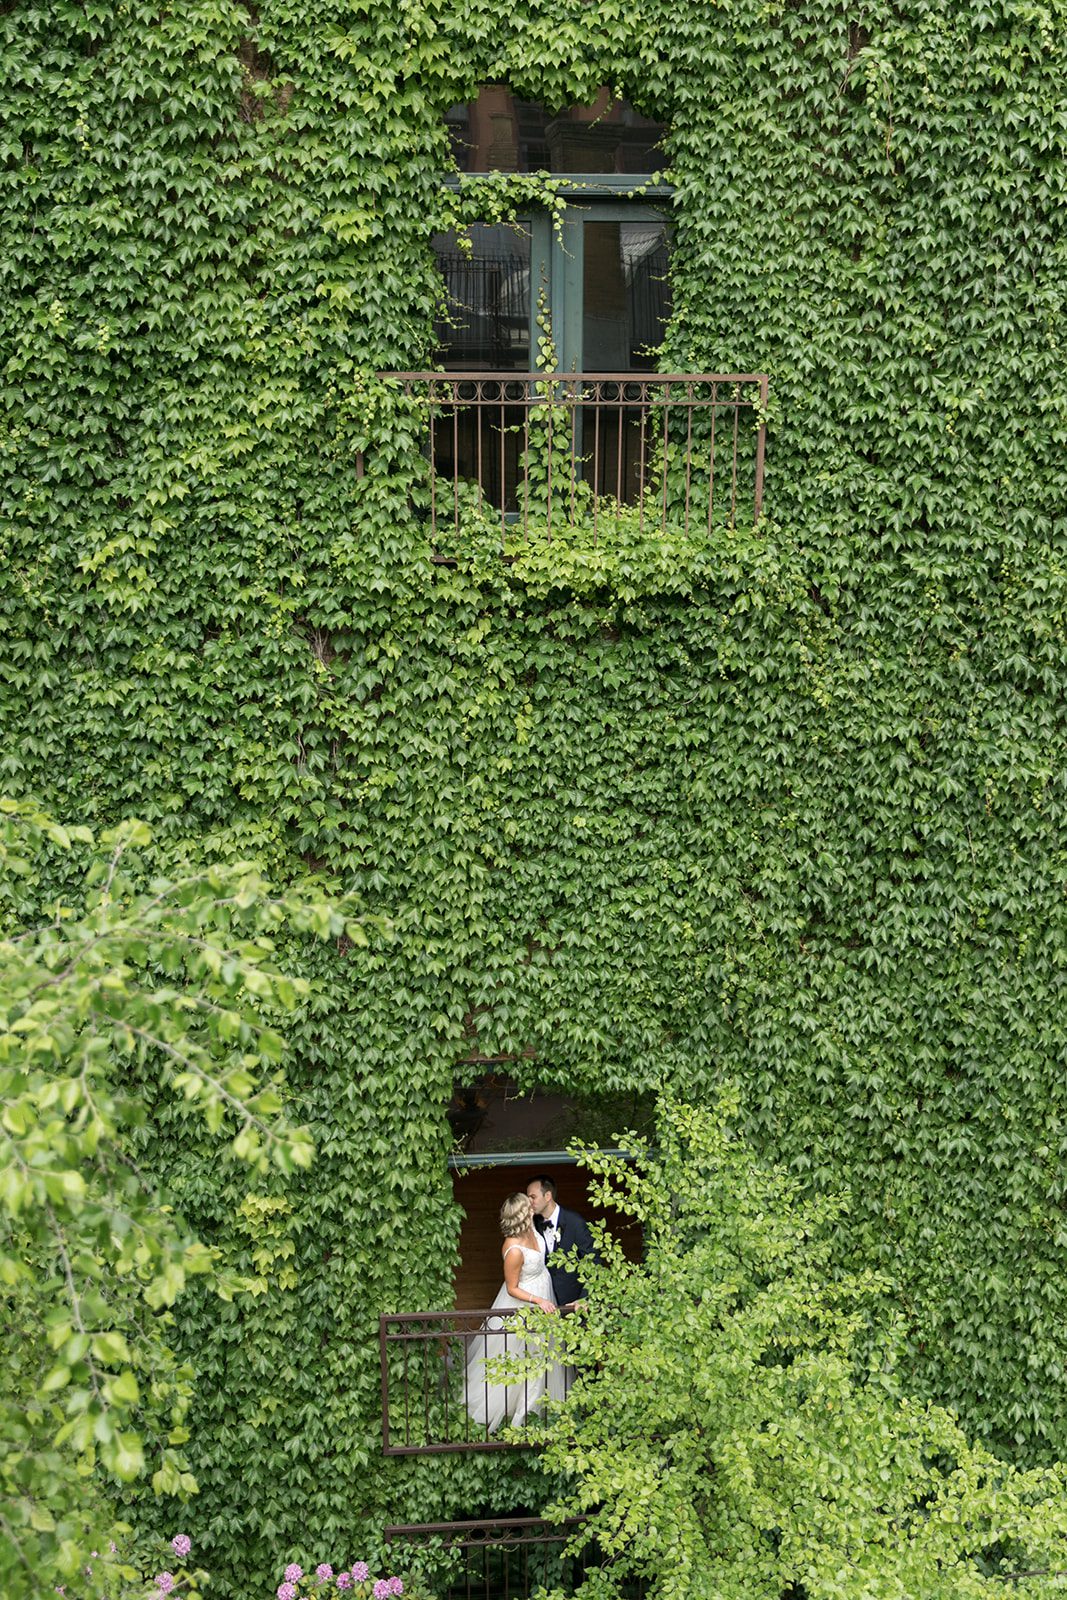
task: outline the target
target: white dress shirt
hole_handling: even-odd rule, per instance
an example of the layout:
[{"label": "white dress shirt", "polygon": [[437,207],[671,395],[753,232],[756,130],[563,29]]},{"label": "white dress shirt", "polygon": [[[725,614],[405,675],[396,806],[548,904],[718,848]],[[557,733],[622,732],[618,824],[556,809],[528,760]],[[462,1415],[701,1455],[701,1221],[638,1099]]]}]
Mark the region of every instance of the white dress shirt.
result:
[{"label": "white dress shirt", "polygon": [[545,1218],[546,1255],[550,1255],[557,1242],[560,1207],[557,1203],[549,1217]]}]

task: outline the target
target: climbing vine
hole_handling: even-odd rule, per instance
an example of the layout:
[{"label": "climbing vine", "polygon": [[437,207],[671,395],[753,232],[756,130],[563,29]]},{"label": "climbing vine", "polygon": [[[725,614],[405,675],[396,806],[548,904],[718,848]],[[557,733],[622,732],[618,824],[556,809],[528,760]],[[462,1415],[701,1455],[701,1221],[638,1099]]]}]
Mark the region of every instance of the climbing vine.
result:
[{"label": "climbing vine", "polygon": [[[188,1452],[199,1486],[196,1553],[226,1595],[266,1593],[281,1556],[346,1560],[358,1527],[366,1559],[383,1525],[542,1503],[524,1460],[382,1461],[376,1347],[377,1313],[447,1304],[455,1235],[443,1108],[459,1058],[514,1053],[529,1080],[577,1091],[673,1089],[700,1099],[727,1075],[743,1087],[749,1140],[816,1188],[853,1189],[840,1257],[891,1274],[910,1330],[913,1392],[957,1408],[973,1434],[1028,1463],[1067,1453],[1063,1022],[1065,581],[1066,402],[1061,381],[1066,127],[1063,0],[845,7],[832,0],[523,1],[494,16],[467,2],[29,0],[0,14],[2,542],[3,783],[64,820],[97,828],[140,815],[160,849],[259,860],[275,882],[320,871],[392,921],[393,942],[355,962],[342,943],[296,952],[314,996],[297,1023],[286,1077],[319,1153],[311,1173],[250,1186],[156,1106],[150,1151],[188,1222],[265,1290],[224,1304],[193,1284],[175,1333],[198,1373]],[[417,431],[382,372],[432,361],[433,230],[511,214],[551,183],[501,176],[449,186],[445,110],[493,80],[557,109],[611,85],[668,125],[676,236],[665,369],[771,374],[765,518],[758,529],[668,545],[629,527],[607,549],[566,537],[504,566],[485,552],[437,567],[411,496]],[[127,1511],[169,1533],[173,1507],[138,1498]]]}]

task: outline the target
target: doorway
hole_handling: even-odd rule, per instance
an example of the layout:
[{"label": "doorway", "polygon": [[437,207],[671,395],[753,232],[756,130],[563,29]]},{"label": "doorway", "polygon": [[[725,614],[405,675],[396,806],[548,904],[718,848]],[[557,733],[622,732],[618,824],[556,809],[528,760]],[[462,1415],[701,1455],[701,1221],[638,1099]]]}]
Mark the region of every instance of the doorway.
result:
[{"label": "doorway", "polygon": [[546,213],[520,218],[514,225],[472,224],[461,238],[454,233],[436,234],[433,243],[445,290],[445,313],[436,326],[439,359],[447,372],[533,372],[544,310],[549,312],[559,371],[604,374],[653,372],[670,314],[669,255],[672,229],[665,208],[615,199],[567,205],[558,233]]},{"label": "doorway", "polygon": [[522,1088],[508,1074],[506,1063],[484,1064],[479,1077],[457,1082],[448,1111],[456,1146],[450,1161],[454,1197],[462,1213],[458,1262],[454,1282],[454,1308],[460,1311],[489,1308],[502,1283],[501,1240],[498,1218],[501,1205],[510,1193],[523,1189],[539,1173],[549,1174],[557,1183],[560,1203],[591,1221],[606,1222],[629,1260],[639,1261],[643,1253],[640,1225],[617,1211],[592,1204],[589,1197],[590,1176],[565,1149],[574,1137],[610,1149],[621,1130],[650,1133],[653,1115],[651,1097],[634,1095],[583,1097],[548,1088]]}]

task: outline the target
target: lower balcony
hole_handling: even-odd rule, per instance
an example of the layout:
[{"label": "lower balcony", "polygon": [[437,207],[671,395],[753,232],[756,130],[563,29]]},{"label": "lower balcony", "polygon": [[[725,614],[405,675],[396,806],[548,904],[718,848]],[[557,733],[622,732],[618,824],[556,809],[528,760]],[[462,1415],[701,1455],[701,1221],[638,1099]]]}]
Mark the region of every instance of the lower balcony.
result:
[{"label": "lower balcony", "polygon": [[[597,1546],[581,1542],[582,1519],[573,1518],[557,1525],[538,1517],[518,1516],[512,1518],[395,1526],[385,1529],[386,1540],[405,1564],[416,1562],[438,1600],[529,1600],[539,1591],[556,1589],[571,1592],[592,1572],[607,1565]],[[643,1600],[644,1588],[639,1582],[627,1582],[624,1590],[629,1600]]]},{"label": "lower balcony", "polygon": [[449,561],[470,548],[479,535],[494,534],[504,555],[516,556],[531,542],[546,542],[568,530],[583,529],[592,547],[624,525],[635,533],[690,538],[710,535],[718,529],[756,525],[762,509],[769,379],[759,374],[531,374],[475,371],[388,373],[412,404],[427,475],[413,498],[428,520],[436,559]]}]

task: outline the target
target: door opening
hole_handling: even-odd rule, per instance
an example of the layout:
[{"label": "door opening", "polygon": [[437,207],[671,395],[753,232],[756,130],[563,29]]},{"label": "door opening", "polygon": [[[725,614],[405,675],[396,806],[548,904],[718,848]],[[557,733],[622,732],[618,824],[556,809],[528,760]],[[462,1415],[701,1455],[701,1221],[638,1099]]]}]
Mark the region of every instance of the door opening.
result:
[{"label": "door opening", "polygon": [[454,1309],[480,1309],[490,1306],[502,1281],[501,1240],[498,1219],[501,1205],[510,1193],[523,1190],[532,1177],[545,1172],[557,1181],[560,1203],[592,1221],[606,1221],[630,1260],[640,1260],[643,1251],[640,1226],[617,1211],[594,1205],[589,1197],[590,1176],[565,1149],[575,1136],[605,1149],[616,1149],[616,1138],[623,1132],[651,1133],[653,1116],[651,1097],[635,1095],[576,1096],[550,1086],[523,1089],[508,1073],[506,1063],[481,1063],[485,1069],[478,1078],[457,1082],[447,1113],[456,1143],[450,1162],[454,1196],[463,1213],[454,1290]]}]

